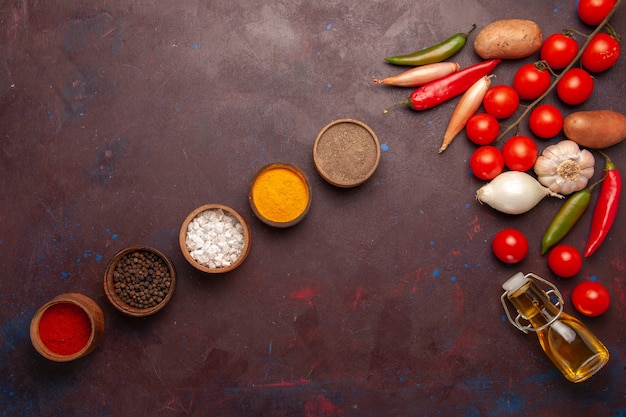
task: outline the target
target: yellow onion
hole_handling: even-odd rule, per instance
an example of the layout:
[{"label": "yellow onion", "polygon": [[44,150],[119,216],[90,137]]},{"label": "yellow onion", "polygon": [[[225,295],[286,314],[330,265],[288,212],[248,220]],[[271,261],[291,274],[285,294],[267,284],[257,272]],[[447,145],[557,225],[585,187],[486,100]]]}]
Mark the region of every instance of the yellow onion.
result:
[{"label": "yellow onion", "polygon": [[534,171],[539,182],[554,192],[567,195],[585,188],[589,180],[594,175],[594,170],[595,160],[591,152],[585,149],[580,149],[576,142],[569,140],[562,140],[556,144],[547,147],[538,158],[534,166]]}]

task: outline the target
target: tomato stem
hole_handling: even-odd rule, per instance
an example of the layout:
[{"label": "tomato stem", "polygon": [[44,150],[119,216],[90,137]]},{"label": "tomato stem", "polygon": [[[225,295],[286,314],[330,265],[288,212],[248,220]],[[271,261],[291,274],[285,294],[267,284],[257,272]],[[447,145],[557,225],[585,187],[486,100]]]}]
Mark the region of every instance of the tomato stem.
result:
[{"label": "tomato stem", "polygon": [[566,67],[560,73],[545,92],[529,105],[521,115],[499,135],[496,141],[499,140],[505,136],[513,129],[519,125],[523,120],[555,87],[562,78],[579,60],[595,35],[599,33],[608,24],[610,19],[621,4],[623,0],[618,0],[605,18],[594,30],[587,38],[584,44],[570,64]]}]

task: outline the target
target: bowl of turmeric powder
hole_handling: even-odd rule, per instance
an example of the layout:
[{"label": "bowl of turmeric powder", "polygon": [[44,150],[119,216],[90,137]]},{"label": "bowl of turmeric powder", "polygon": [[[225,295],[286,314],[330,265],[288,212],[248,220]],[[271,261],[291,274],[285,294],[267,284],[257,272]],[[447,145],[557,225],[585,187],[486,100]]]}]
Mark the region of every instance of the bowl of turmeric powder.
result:
[{"label": "bowl of turmeric powder", "polygon": [[308,213],[312,199],[311,186],[305,173],[296,166],[285,163],[271,163],[259,169],[252,180],[248,196],[251,208],[257,218],[269,226],[280,228],[292,227],[302,221]]}]

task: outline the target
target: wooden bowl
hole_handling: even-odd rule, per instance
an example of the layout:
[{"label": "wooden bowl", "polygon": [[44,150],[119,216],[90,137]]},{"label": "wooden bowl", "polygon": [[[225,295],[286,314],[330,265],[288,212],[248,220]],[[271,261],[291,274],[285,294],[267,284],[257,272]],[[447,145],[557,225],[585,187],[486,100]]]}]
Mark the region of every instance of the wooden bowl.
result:
[{"label": "wooden bowl", "polygon": [[[65,293],[57,296],[45,304],[39,309],[31,320],[30,331],[30,335],[31,341],[35,349],[44,357],[50,360],[58,362],[68,362],[85,356],[95,349],[102,337],[104,330],[104,315],[97,303],[87,296],[77,293]],[[69,354],[60,353],[47,345],[42,337],[40,330],[40,326],[42,319],[50,309],[59,307],[64,305],[71,306],[70,308],[76,313],[85,315],[89,322],[90,328],[90,333],[84,346],[79,350]]]},{"label": "wooden bowl", "polygon": [[[124,314],[135,317],[149,316],[161,310],[166,306],[173,296],[176,285],[176,272],[173,264],[169,258],[161,252],[154,248],[138,245],[140,246],[131,246],[121,250],[109,261],[106,268],[104,278],[104,290],[108,299],[115,308]],[[132,304],[124,300],[120,292],[125,290],[119,286],[123,283],[119,282],[116,289],[116,267],[127,255],[130,256],[135,252],[152,254],[162,261],[169,275],[169,288],[166,294],[158,295],[158,288],[156,294],[151,294],[152,297],[160,297],[161,301],[157,298],[154,302],[156,304],[143,307]],[[150,280],[138,272],[132,271],[128,273],[128,278],[135,284],[143,283]],[[134,291],[126,287],[128,292]]]},{"label": "wooden bowl", "polygon": [[[200,271],[207,273],[214,274],[230,272],[242,264],[248,255],[251,245],[251,235],[249,225],[241,215],[233,208],[220,204],[206,204],[195,209],[186,217],[181,226],[179,234],[179,243],[182,253],[185,258],[192,266]],[[213,257],[206,262],[202,262],[194,257],[187,244],[187,239],[190,226],[194,220],[199,219],[208,213],[204,212],[215,212],[216,216],[219,216],[219,222],[216,217],[216,226],[218,222],[234,225],[240,224],[243,237],[243,245],[240,251],[234,250],[239,253],[237,258],[224,261]],[[219,237],[215,236],[206,242],[221,243],[223,238],[225,238],[225,234],[221,234]],[[209,222],[203,226],[209,229]],[[204,257],[209,256],[205,254]]]},{"label": "wooden bowl", "polygon": [[[308,178],[304,172],[294,165],[283,163],[273,163],[265,166],[258,170],[251,181],[248,197],[251,208],[257,218],[258,218],[267,225],[278,228],[285,228],[293,226],[299,223],[305,218],[309,211],[311,205],[312,197],[311,187]],[[270,201],[269,192],[267,197],[263,197],[261,189],[256,187],[263,187],[266,183],[268,176],[280,170],[287,174],[281,181],[273,181],[272,186],[277,188],[272,190],[271,194],[282,196],[280,200],[276,199],[266,207],[265,202]],[[296,190],[306,192],[306,201],[291,200],[283,197]],[[273,217],[269,215],[270,209],[276,209],[276,215]]]},{"label": "wooden bowl", "polygon": [[357,186],[363,183],[372,176],[379,164],[381,153],[379,140],[371,128],[361,121],[350,119],[339,119],[328,124],[320,131],[314,143],[313,152],[313,157],[316,168],[321,177],[331,184],[339,187],[348,188]]}]

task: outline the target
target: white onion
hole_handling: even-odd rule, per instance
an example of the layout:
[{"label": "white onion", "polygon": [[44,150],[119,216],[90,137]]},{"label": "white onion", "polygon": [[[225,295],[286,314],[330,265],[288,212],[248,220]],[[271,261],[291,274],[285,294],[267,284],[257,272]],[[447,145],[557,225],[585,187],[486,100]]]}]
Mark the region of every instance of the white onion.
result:
[{"label": "white onion", "polygon": [[550,190],[542,185],[533,177],[525,172],[513,171],[507,171],[498,175],[490,182],[479,189],[476,194],[476,198],[482,203],[486,203],[493,208],[501,212],[509,214],[522,214],[534,208],[544,197],[548,196],[563,198],[563,196]]}]

